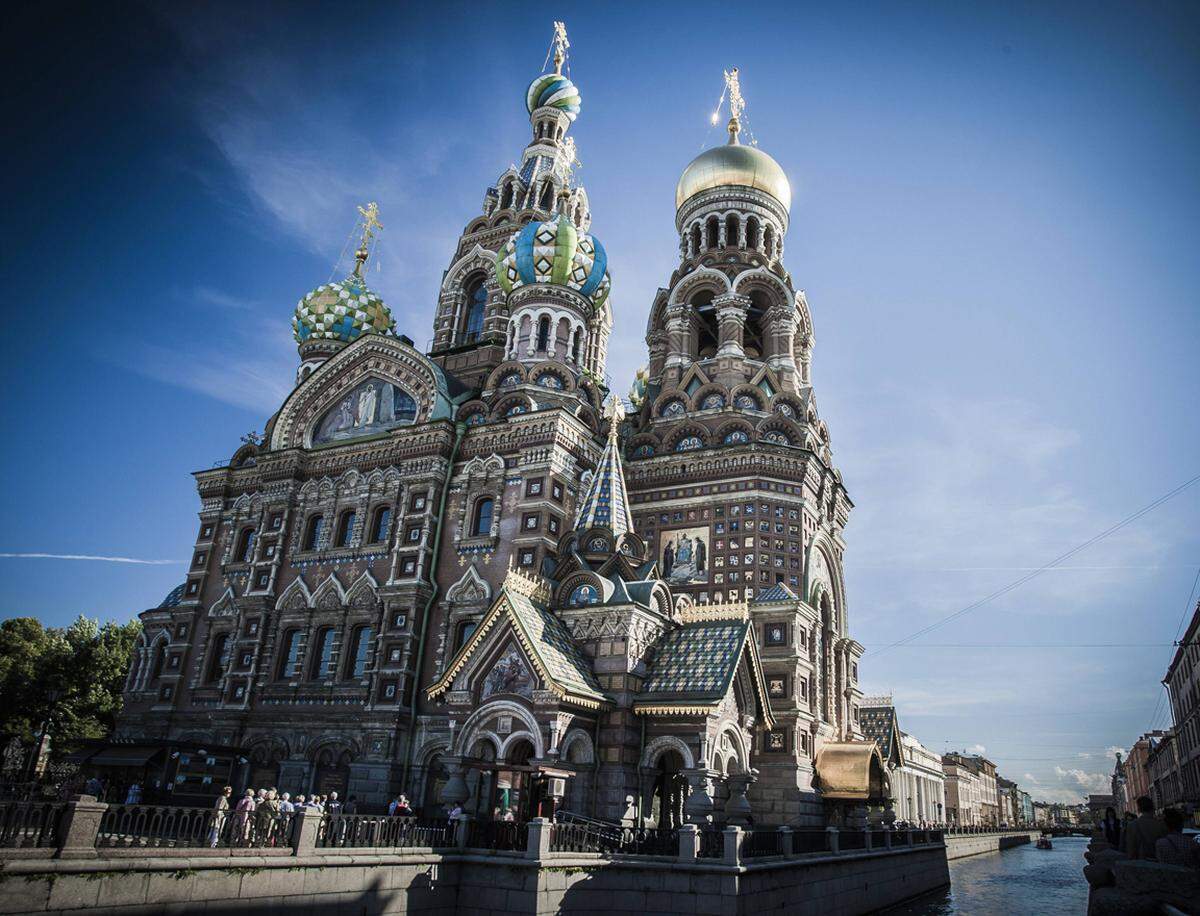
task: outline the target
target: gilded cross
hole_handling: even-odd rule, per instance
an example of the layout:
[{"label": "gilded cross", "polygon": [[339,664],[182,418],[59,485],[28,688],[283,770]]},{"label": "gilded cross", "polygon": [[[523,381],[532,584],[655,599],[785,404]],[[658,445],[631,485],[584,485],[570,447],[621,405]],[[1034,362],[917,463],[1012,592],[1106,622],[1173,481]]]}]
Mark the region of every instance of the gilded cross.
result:
[{"label": "gilded cross", "polygon": [[379,209],[376,202],[370,202],[366,207],[358,206],[357,208],[363,220],[363,233],[361,246],[365,248],[370,240],[374,235],[374,230],[384,228],[378,217]]},{"label": "gilded cross", "polygon": [[724,77],[729,95],[730,105],[730,113],[733,118],[739,118],[745,106],[744,100],[741,94],[738,72],[738,68],[734,67],[731,71],[724,71]]},{"label": "gilded cross", "polygon": [[555,48],[554,55],[555,70],[556,74],[561,75],[562,71],[562,65],[566,58],[566,52],[570,46],[567,36],[565,23],[560,21],[554,21],[554,44]]}]

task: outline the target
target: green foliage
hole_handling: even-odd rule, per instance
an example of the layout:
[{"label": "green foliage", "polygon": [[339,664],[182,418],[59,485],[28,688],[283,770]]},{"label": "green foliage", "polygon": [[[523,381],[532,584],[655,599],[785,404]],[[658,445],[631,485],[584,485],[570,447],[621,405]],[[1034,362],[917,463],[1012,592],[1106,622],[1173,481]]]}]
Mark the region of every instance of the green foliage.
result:
[{"label": "green foliage", "polygon": [[[140,627],[140,622],[102,624],[81,616],[67,628],[46,628],[35,618],[15,618],[0,622],[0,735],[16,736],[30,743],[45,719],[52,716],[51,734],[57,747],[76,739],[102,737],[111,731],[121,708],[122,690]],[[53,703],[50,699],[51,691],[59,692]]]}]

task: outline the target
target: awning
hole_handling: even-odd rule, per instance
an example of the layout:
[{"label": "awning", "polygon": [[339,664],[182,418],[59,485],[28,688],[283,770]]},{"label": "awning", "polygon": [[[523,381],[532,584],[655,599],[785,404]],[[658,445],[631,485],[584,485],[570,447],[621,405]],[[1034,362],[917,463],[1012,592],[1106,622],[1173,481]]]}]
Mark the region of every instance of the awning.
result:
[{"label": "awning", "polygon": [[818,752],[815,766],[822,798],[835,800],[856,800],[883,799],[886,794],[886,777],[878,745],[873,742],[832,742],[824,744]]},{"label": "awning", "polygon": [[72,752],[64,757],[64,761],[79,766],[90,760],[91,757],[98,753],[100,749],[93,747],[87,747]]},{"label": "awning", "polygon": [[88,766],[131,767],[137,767],[145,765],[150,759],[160,753],[163,749],[159,747],[133,746],[112,745],[101,749],[87,760]]}]

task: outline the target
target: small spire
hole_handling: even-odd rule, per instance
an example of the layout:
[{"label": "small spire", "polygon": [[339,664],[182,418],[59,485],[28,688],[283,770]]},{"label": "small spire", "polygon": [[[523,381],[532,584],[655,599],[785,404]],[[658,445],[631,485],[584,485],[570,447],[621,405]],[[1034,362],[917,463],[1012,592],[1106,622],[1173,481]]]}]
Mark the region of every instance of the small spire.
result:
[{"label": "small spire", "polygon": [[355,253],[356,265],[354,271],[355,276],[362,276],[362,269],[369,255],[369,249],[370,243],[374,237],[374,230],[384,228],[378,217],[379,210],[376,202],[369,202],[366,207],[358,206],[357,208],[362,218],[362,233],[359,246]]},{"label": "small spire", "polygon": [[557,197],[557,212],[562,216],[570,218],[570,190],[565,186],[559,190]]},{"label": "small spire", "polygon": [[731,71],[723,71],[729,98],[731,116],[728,123],[729,145],[739,145],[738,137],[741,128],[740,121],[740,116],[745,107],[745,103],[740,91],[740,85],[738,73],[738,68],[734,67]]},{"label": "small spire", "polygon": [[594,527],[607,527],[617,536],[630,532],[633,527],[628,497],[619,450],[618,437],[619,427],[626,414],[620,399],[613,395],[606,407],[605,416],[609,422],[608,440],[594,473],[587,492],[582,501],[575,527],[579,532]]},{"label": "small spire", "polygon": [[554,21],[554,57],[555,71],[556,75],[562,75],[562,68],[566,58],[566,52],[570,46],[567,36],[565,23],[560,21]]}]

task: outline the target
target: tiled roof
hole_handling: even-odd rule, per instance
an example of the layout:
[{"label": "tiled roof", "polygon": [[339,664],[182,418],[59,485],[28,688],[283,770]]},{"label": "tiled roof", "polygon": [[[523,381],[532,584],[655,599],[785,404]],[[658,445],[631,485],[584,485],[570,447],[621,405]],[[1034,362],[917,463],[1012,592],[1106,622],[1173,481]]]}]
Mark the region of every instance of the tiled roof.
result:
[{"label": "tiled roof", "polygon": [[580,531],[595,527],[607,527],[617,536],[630,532],[633,527],[628,498],[616,436],[610,435],[580,508],[575,528]]},{"label": "tiled roof", "polygon": [[551,612],[539,606],[526,596],[506,590],[505,595],[516,619],[550,678],[567,691],[600,700],[608,700],[597,681],[590,662],[573,641],[563,622]]},{"label": "tiled roof", "polygon": [[186,583],[177,586],[170,591],[163,600],[158,607],[161,608],[170,608],[178,606],[182,599],[186,585]]},{"label": "tiled roof", "polygon": [[666,634],[658,646],[655,658],[638,700],[660,701],[667,698],[700,702],[716,702],[723,698],[731,682],[749,631],[749,622],[744,620],[718,620],[687,624]]},{"label": "tiled roof", "polygon": [[859,712],[860,727],[865,737],[876,741],[880,748],[881,754],[885,762],[889,760],[893,752],[893,742],[897,729],[897,724],[895,708],[891,706],[885,707],[860,707]]},{"label": "tiled roof", "polygon": [[760,589],[754,599],[752,603],[768,603],[798,600],[798,596],[787,586],[781,583],[778,583],[772,586]]}]

